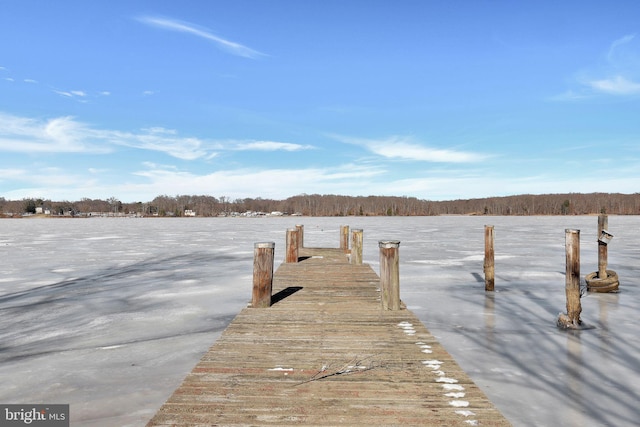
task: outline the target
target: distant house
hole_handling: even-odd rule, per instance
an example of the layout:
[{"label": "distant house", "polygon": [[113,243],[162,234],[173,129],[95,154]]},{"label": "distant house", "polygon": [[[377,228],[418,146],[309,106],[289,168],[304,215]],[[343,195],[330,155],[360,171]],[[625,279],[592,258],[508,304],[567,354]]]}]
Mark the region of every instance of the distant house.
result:
[{"label": "distant house", "polygon": [[196,212],[190,209],[185,209],[184,214],[184,216],[189,217],[194,217],[196,216]]},{"label": "distant house", "polygon": [[43,214],[43,208],[41,207],[36,207],[35,209],[35,213],[38,214]]}]

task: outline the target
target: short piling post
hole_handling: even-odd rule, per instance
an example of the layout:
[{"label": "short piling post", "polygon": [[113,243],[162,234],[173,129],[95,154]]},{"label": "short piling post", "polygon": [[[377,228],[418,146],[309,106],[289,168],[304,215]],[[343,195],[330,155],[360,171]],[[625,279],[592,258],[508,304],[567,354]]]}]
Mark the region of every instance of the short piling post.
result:
[{"label": "short piling post", "polygon": [[298,230],[294,228],[291,229],[287,229],[286,236],[286,248],[285,263],[298,263]]},{"label": "short piling post", "polygon": [[485,247],[484,262],[485,284],[485,291],[494,291],[495,279],[495,268],[494,241],[494,226],[490,225],[485,225],[484,229],[485,233]]},{"label": "short piling post", "polygon": [[256,308],[265,308],[270,307],[271,303],[274,263],[274,254],[275,242],[261,242],[254,244],[253,290],[252,293],[252,302],[251,307]]},{"label": "short piling post", "polygon": [[349,253],[349,226],[347,225],[344,225],[340,226],[340,249],[342,249],[344,253]]},{"label": "short piling post", "polygon": [[302,249],[304,246],[304,225],[301,225],[299,224],[295,226],[298,231],[298,249]]},{"label": "short piling post", "polygon": [[400,241],[379,241],[380,255],[380,277],[381,299],[383,310],[391,310],[395,311],[400,310],[401,306],[400,300],[399,281],[399,249]]},{"label": "short piling post", "polygon": [[558,319],[558,326],[574,329],[578,328],[582,322],[580,318],[581,311],[580,276],[580,230],[570,229],[565,229],[565,236],[566,262],[566,273],[565,286],[567,315],[561,314]]},{"label": "short piling post", "polygon": [[363,229],[353,229],[351,235],[352,239],[351,248],[351,264],[358,265],[362,265],[363,249]]},{"label": "short piling post", "polygon": [[608,257],[608,244],[604,242],[600,238],[603,234],[603,230],[605,233],[608,229],[608,217],[605,213],[598,216],[598,228],[597,235],[599,239],[598,242],[598,278],[602,279],[606,279],[608,275],[607,273]]}]

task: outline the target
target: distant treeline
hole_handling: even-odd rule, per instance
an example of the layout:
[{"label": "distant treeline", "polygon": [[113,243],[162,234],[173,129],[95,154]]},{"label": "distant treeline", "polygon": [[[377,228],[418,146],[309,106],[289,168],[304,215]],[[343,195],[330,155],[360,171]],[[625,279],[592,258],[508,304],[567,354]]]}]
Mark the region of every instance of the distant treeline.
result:
[{"label": "distant treeline", "polygon": [[593,193],[587,194],[571,193],[566,194],[524,195],[445,201],[432,201],[403,196],[354,196],[303,194],[280,200],[256,198],[232,199],[225,197],[182,195],[173,196],[161,195],[148,202],[123,203],[113,197],[106,200],[84,198],[75,202],[38,199],[8,200],[0,196],[0,213],[4,216],[20,216],[26,214],[36,214],[72,216],[105,215],[168,216],[185,216],[185,211],[193,211],[195,215],[208,217],[217,216],[258,215],[276,213],[312,216],[420,216],[443,215],[576,215],[605,213],[610,214],[631,215],[640,214],[640,193],[628,194]]}]

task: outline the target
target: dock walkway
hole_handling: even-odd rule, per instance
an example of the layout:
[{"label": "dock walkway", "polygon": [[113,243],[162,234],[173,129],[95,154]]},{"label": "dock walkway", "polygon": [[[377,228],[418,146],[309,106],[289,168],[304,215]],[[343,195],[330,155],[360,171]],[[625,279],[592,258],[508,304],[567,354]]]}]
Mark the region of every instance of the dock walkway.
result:
[{"label": "dock walkway", "polygon": [[410,310],[388,311],[381,308],[378,276],[369,265],[351,265],[342,249],[300,248],[298,263],[282,263],[274,274],[272,307],[266,308],[246,308],[241,311],[174,393],[149,422],[147,426],[241,425],[343,425],[506,426],[510,424],[471,380]]}]

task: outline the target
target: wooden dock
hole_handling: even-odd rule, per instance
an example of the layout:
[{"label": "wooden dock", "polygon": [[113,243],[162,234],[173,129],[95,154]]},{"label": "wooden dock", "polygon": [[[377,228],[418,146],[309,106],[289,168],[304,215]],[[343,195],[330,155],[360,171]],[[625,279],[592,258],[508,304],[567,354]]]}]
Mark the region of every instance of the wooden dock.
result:
[{"label": "wooden dock", "polygon": [[266,308],[246,308],[241,311],[174,393],[149,422],[148,426],[239,425],[340,425],[505,426],[511,425],[471,380],[410,310],[382,310],[379,287],[380,279],[370,266],[350,264],[343,250],[323,248],[300,248],[300,262],[281,264],[273,276],[273,306]]}]

